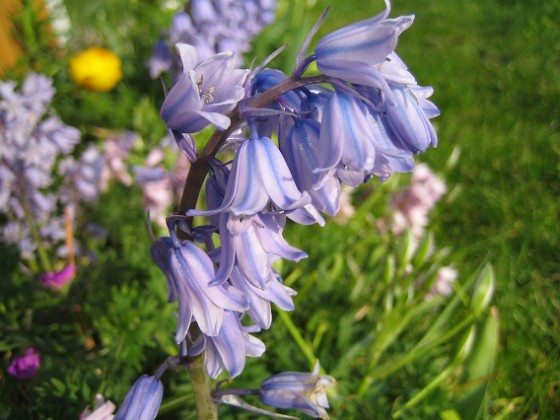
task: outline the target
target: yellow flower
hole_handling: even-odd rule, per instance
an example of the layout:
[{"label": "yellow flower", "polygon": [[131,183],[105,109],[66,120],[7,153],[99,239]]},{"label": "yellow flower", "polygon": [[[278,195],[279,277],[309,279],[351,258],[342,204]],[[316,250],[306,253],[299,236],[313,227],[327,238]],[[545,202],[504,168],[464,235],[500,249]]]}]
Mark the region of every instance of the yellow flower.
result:
[{"label": "yellow flower", "polygon": [[77,86],[90,90],[97,91],[111,91],[122,78],[121,62],[119,57],[111,51],[97,47],[92,47],[73,57],[70,61],[69,68],[72,78]]}]

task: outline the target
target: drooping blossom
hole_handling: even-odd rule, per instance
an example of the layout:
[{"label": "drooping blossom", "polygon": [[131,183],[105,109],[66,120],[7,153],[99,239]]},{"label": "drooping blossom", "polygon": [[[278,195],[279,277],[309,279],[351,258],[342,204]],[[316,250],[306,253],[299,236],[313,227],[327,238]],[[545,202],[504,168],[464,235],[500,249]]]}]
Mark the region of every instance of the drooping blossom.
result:
[{"label": "drooping blossom", "polygon": [[237,217],[225,212],[221,217],[220,228],[221,239],[220,258],[220,265],[215,277],[211,284],[223,284],[230,276],[235,266],[250,284],[261,289],[266,289],[270,283],[274,281],[272,266],[273,261],[280,257],[290,260],[297,261],[307,257],[306,253],[289,245],[282,236],[282,232],[285,221],[285,217],[266,214],[249,217]]},{"label": "drooping blossom", "polygon": [[191,321],[195,321],[203,333],[210,336],[217,336],[221,328],[225,309],[243,313],[248,307],[247,301],[241,292],[226,286],[208,286],[214,277],[214,267],[211,260],[203,250],[189,241],[178,242],[169,238],[159,238],[152,246],[151,250],[153,259],[166,276],[168,281],[170,302],[177,299],[179,304],[179,317],[175,339],[179,344],[186,338]]},{"label": "drooping blossom", "polygon": [[33,348],[28,348],[22,356],[15,356],[12,360],[8,368],[8,373],[12,376],[19,379],[31,379],[36,376],[37,372],[41,365],[41,358],[39,353],[37,349]]},{"label": "drooping blossom", "polygon": [[319,375],[320,367],[318,361],[312,373],[307,373],[287,372],[275,375],[269,378],[262,383],[260,389],[260,397],[262,402],[270,406],[283,409],[297,409],[310,416],[315,418],[328,419],[329,417],[326,411],[329,406],[326,391],[337,383],[335,379],[329,376],[325,376]]},{"label": "drooping blossom", "polygon": [[219,332],[216,336],[209,336],[205,335],[200,339],[204,341],[205,359],[205,368],[208,375],[214,379],[218,377],[223,370],[227,371],[231,377],[236,377],[243,371],[246,361],[246,357],[258,357],[262,355],[266,348],[263,342],[248,333],[258,331],[258,328],[243,326],[241,324],[239,315],[231,311],[225,311],[223,323]]},{"label": "drooping blossom", "polygon": [[216,55],[204,61],[200,61],[198,51],[192,45],[184,44],[177,44],[177,49],[180,55],[183,69],[176,82],[167,95],[161,109],[161,116],[170,129],[186,133],[196,133],[211,124],[222,130],[226,129],[230,123],[230,118],[224,114],[232,110],[245,94],[243,86],[249,70],[237,69],[234,54],[230,52],[224,52]]},{"label": "drooping blossom", "polygon": [[297,187],[290,171],[280,151],[270,138],[263,137],[245,140],[240,146],[235,156],[223,202],[220,207],[212,210],[204,211],[191,210],[188,215],[210,215],[225,211],[232,212],[235,216],[252,215],[270,207],[288,211],[303,207],[311,201],[307,193],[302,193]]},{"label": "drooping blossom", "polygon": [[117,412],[114,418],[116,420],[152,420],[156,417],[160,407],[163,396],[163,386],[161,380],[153,376],[142,375],[134,384],[127,394],[123,403]]}]

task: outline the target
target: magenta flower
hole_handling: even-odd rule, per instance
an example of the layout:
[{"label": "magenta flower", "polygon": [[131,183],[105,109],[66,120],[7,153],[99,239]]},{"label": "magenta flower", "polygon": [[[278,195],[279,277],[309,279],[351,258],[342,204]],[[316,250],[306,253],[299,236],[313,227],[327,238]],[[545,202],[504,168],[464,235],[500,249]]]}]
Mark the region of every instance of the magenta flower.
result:
[{"label": "magenta flower", "polygon": [[35,377],[39,368],[41,364],[41,359],[38,351],[34,348],[28,348],[23,356],[17,356],[13,359],[8,368],[8,373],[12,376],[19,379],[30,379]]},{"label": "magenta flower", "polygon": [[40,275],[39,279],[44,286],[55,289],[62,289],[65,285],[73,280],[75,276],[77,269],[76,265],[70,265],[59,271],[51,272]]}]

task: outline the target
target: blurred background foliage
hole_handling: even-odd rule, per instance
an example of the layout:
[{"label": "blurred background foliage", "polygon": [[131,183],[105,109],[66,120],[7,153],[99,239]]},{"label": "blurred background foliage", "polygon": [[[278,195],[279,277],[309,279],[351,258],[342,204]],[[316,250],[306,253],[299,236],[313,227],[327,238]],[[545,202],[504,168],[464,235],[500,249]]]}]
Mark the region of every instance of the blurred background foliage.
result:
[{"label": "blurred background foliage", "polygon": [[[318,357],[325,372],[338,378],[339,385],[331,396],[333,418],[477,418],[554,418],[560,410],[560,292],[558,200],[560,191],[560,34],[557,29],[560,4],[552,2],[504,0],[437,2],[425,0],[394,0],[392,16],[416,13],[415,24],[401,36],[397,50],[421,84],[435,87],[434,101],[443,112],[435,122],[441,146],[419,157],[444,178],[450,191],[431,214],[430,232],[423,240],[433,243],[437,252],[424,256],[409,252],[409,235],[396,236],[380,230],[377,221],[389,215],[389,198],[408,182],[409,175],[395,176],[387,183],[371,182],[352,195],[357,212],[344,226],[329,220],[325,228],[288,225],[285,233],[290,243],[306,251],[310,257],[297,265],[286,263],[281,267],[286,283],[298,291],[295,313],[276,313],[272,329],[259,335],[269,349],[262,359],[250,360],[244,374],[232,385],[254,387],[270,374],[287,370],[309,371]],[[99,202],[85,209],[83,218],[105,228],[105,236],[78,231],[78,237],[92,253],[80,263],[77,277],[66,297],[49,291],[20,271],[15,248],[0,243],[0,351],[4,368],[0,372],[0,418],[76,418],[98,392],[118,404],[140,373],[152,373],[167,355],[173,354],[174,306],[167,304],[166,283],[149,257],[150,242],[139,188],[114,184]],[[127,129],[139,132],[143,140],[136,153],[143,156],[167,134],[158,112],[164,94],[159,80],[150,80],[146,65],[154,42],[167,29],[171,16],[183,6],[176,0],[64,0],[71,23],[65,42],[57,40],[48,22],[30,0],[25,0],[14,24],[25,55],[3,77],[21,79],[28,68],[54,77],[57,90],[54,106],[64,121],[81,129],[85,144],[98,141],[98,129]],[[259,61],[285,42],[290,47],[272,64],[289,72],[293,55],[307,31],[330,2],[331,9],[316,38],[346,24],[372,16],[384,8],[381,1],[280,0],[276,24],[266,29],[254,43],[254,54],[246,59]],[[69,57],[94,44],[114,51],[122,59],[124,79],[111,93],[81,91],[72,84],[67,67]],[[166,389],[161,418],[190,418],[194,417],[187,373],[167,373],[163,378]],[[47,356],[36,380],[20,382],[4,373],[14,350],[37,346]],[[426,300],[418,279],[432,280],[437,268],[451,263],[460,273],[452,297]],[[481,289],[495,278],[494,300],[479,311]],[[238,410],[223,407],[223,418],[251,418]]]}]

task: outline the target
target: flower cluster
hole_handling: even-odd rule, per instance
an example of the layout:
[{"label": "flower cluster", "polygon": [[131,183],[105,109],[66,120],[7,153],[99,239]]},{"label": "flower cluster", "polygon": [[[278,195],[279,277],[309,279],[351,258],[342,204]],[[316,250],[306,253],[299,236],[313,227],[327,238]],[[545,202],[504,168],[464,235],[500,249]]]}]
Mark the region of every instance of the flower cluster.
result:
[{"label": "flower cluster", "polygon": [[151,77],[156,78],[163,72],[177,69],[180,65],[173,57],[171,46],[177,43],[187,43],[194,46],[199,52],[202,59],[207,59],[218,53],[228,51],[234,52],[239,65],[242,59],[242,54],[250,50],[250,43],[261,31],[264,27],[272,23],[275,17],[276,0],[191,0],[187,11],[182,11],[174,15],[171,23],[167,41],[162,39],[155,44],[149,64]]},{"label": "flower cluster", "polygon": [[37,243],[32,240],[32,228],[27,221],[32,220],[43,240],[50,244],[55,244],[64,238],[64,218],[56,217],[58,201],[51,187],[55,181],[53,177],[53,169],[58,158],[69,153],[80,139],[80,132],[75,128],[65,125],[50,108],[51,101],[55,92],[51,79],[39,74],[30,73],[22,84],[21,91],[17,91],[15,81],[0,82],[0,211],[7,216],[8,221],[1,229],[0,234],[3,239],[18,244],[23,258],[33,258]]},{"label": "flower cluster", "polygon": [[[167,217],[169,236],[153,241],[152,257],[165,275],[169,286],[169,301],[178,300],[179,312],[175,339],[191,357],[204,352],[206,372],[214,379],[225,370],[234,378],[243,371],[246,357],[260,356],[265,350],[264,344],[250,334],[271,325],[271,302],[283,310],[294,310],[292,297],[296,292],[284,285],[275,264],[281,258],[297,262],[307,254],[289,245],[282,236],[287,219],[300,224],[325,224],[324,215],[333,216],[339,212],[342,186],[355,187],[375,177],[385,181],[393,172],[410,172],[413,168],[415,155],[437,145],[437,137],[430,120],[440,112],[428,99],[433,89],[420,86],[394,51],[399,35],[412,24],[413,16],[389,19],[390,3],[385,11],[374,17],[340,29],[319,40],[313,53],[305,55],[318,24],[305,40],[292,76],[261,65],[252,71],[236,68],[239,61],[234,52],[222,52],[207,58],[194,45],[177,43],[182,69],[162,104],[161,115],[191,164],[180,212]],[[325,417],[326,397],[310,402],[294,394],[291,401],[285,388],[315,389],[319,382],[292,374],[271,379],[262,389],[261,397],[278,407],[296,407],[313,416]],[[211,125],[218,128],[201,152],[189,136]],[[206,209],[196,209],[198,192],[207,174],[205,195]],[[207,217],[207,224],[194,226],[194,216]],[[306,75],[311,63],[316,63],[319,74]]]}]

